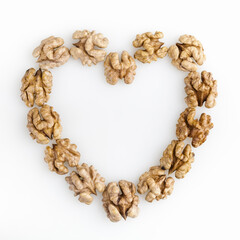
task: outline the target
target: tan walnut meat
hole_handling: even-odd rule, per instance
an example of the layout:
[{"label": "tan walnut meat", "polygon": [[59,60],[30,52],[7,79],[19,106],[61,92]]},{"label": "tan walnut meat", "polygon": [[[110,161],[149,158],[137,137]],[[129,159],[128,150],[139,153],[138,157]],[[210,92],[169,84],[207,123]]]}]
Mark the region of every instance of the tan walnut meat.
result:
[{"label": "tan walnut meat", "polygon": [[141,194],[148,192],[145,198],[146,201],[151,202],[155,199],[158,201],[161,199],[165,199],[166,197],[172,193],[174,185],[174,179],[171,177],[166,177],[164,169],[163,171],[160,166],[155,166],[150,168],[148,172],[146,172],[140,176],[138,186],[137,184],[138,190],[138,192]]},{"label": "tan walnut meat", "polygon": [[64,138],[66,139],[58,139],[56,140],[56,144],[53,144],[52,148],[49,146],[46,147],[45,152],[45,156],[44,160],[48,163],[49,169],[50,170],[62,175],[68,173],[68,168],[64,165],[66,161],[70,167],[74,167],[77,166],[80,159],[80,154],[77,150],[76,151],[77,147],[75,144],[71,144],[69,138]]},{"label": "tan walnut meat", "polygon": [[199,121],[198,119],[194,119],[196,113],[196,109],[189,107],[191,108],[186,108],[184,112],[182,112],[178,121],[176,128],[176,134],[178,139],[182,141],[188,137],[192,137],[192,143],[193,147],[197,147],[201,145],[201,144],[205,142],[211,128],[212,130],[213,126],[213,123],[211,123],[211,117],[208,115],[204,113],[200,115]]},{"label": "tan walnut meat", "polygon": [[46,103],[49,99],[51,91],[52,85],[52,76],[51,72],[42,70],[40,69],[36,71],[34,68],[29,68],[26,72],[23,78],[22,77],[21,97],[22,99],[28,107],[33,107],[34,103],[39,106],[41,106]]},{"label": "tan walnut meat", "polygon": [[85,163],[82,164],[77,166],[77,171],[75,171],[71,172],[70,176],[66,177],[66,181],[70,184],[70,190],[74,191],[75,195],[75,196],[79,195],[79,201],[89,205],[90,204],[92,203],[93,199],[94,198],[90,195],[93,194],[97,195],[97,191],[102,193],[104,191],[105,187],[105,179],[102,177],[100,175],[94,168],[93,166],[89,166]]},{"label": "tan walnut meat", "polygon": [[176,45],[173,45],[169,47],[168,54],[169,56],[172,60],[172,64],[182,71],[187,71],[191,72],[197,70],[197,64],[202,65],[206,58],[204,52],[203,46],[202,45],[194,36],[190,35],[181,35],[179,39],[180,43],[176,43]]},{"label": "tan walnut meat", "polygon": [[95,30],[91,32],[87,30],[82,30],[84,31],[78,31],[74,32],[73,37],[73,39],[77,39],[80,41],[72,45],[74,45],[75,46],[70,49],[70,52],[74,59],[76,59],[80,58],[81,61],[83,65],[87,64],[89,66],[93,65],[92,64],[92,63],[96,65],[99,62],[103,61],[106,55],[106,51],[102,49],[97,49],[100,48],[106,48],[108,45],[108,39],[104,37],[101,33],[96,34]]},{"label": "tan walnut meat", "polygon": [[201,75],[197,72],[190,72],[186,78],[184,80],[186,85],[185,90],[187,96],[185,100],[188,106],[191,107],[203,106],[204,101],[207,108],[213,108],[216,104],[216,98],[218,94],[217,91],[217,81],[213,79],[212,75],[210,72],[202,71]]},{"label": "tan walnut meat", "polygon": [[133,47],[138,48],[142,47],[144,50],[141,49],[136,51],[134,55],[135,58],[144,63],[150,63],[157,60],[157,58],[162,58],[166,56],[167,54],[168,48],[166,47],[161,47],[165,44],[164,43],[159,41],[160,38],[161,40],[164,36],[162,32],[160,32],[156,31],[155,34],[150,33],[152,32],[147,32],[140,35],[139,33],[136,37],[136,38],[133,42]]},{"label": "tan walnut meat", "polygon": [[119,56],[117,52],[112,52],[108,54],[104,63],[106,80],[110,84],[115,85],[118,81],[118,79],[123,79],[124,77],[124,83],[129,84],[133,82],[136,73],[135,71],[137,67],[135,63],[135,60],[129,55],[127,51],[123,51],[121,56],[121,60],[119,60]]},{"label": "tan walnut meat", "polygon": [[103,193],[103,200],[102,198],[104,210],[106,211],[108,218],[113,222],[121,221],[122,217],[126,220],[127,217],[131,217],[133,218],[137,217],[137,216],[139,212],[138,204],[139,202],[139,198],[136,194],[136,188],[134,184],[130,182],[123,180],[121,180],[117,185],[117,182],[113,182],[109,183]]},{"label": "tan walnut meat", "polygon": [[30,136],[38,142],[38,143],[45,144],[49,143],[49,139],[59,139],[61,136],[62,127],[60,123],[60,119],[58,113],[52,110],[54,109],[48,105],[43,105],[40,110],[36,107],[31,109],[28,114],[27,118],[28,122],[27,127],[28,128],[30,132]]},{"label": "tan walnut meat", "polygon": [[161,169],[166,170],[168,170],[168,174],[172,174],[175,170],[175,177],[179,179],[184,178],[184,176],[188,173],[191,168],[191,163],[195,162],[194,161],[194,153],[193,153],[190,145],[188,143],[184,148],[184,143],[183,141],[173,140],[168,146],[165,151],[164,150],[163,156],[160,160],[160,165]]},{"label": "tan walnut meat", "polygon": [[38,47],[34,49],[33,54],[34,58],[38,58],[37,62],[39,63],[40,68],[45,69],[47,69],[61,66],[67,62],[70,56],[69,50],[66,46],[61,46],[64,44],[64,40],[62,38],[58,37],[50,36],[50,37],[45,39],[41,41],[41,43]]}]

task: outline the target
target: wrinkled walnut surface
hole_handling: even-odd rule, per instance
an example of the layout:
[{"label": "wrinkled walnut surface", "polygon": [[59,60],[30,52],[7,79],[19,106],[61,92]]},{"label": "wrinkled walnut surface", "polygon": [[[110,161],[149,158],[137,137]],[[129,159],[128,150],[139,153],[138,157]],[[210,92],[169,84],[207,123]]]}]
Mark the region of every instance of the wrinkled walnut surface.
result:
[{"label": "wrinkled walnut surface", "polygon": [[173,140],[168,146],[165,151],[164,150],[163,156],[160,160],[160,165],[161,169],[165,170],[169,170],[168,173],[170,174],[174,172],[175,170],[175,177],[181,179],[179,178],[184,178],[184,176],[188,173],[191,168],[191,163],[195,162],[194,161],[194,153],[193,153],[190,145],[188,143],[184,148],[184,143],[183,141]]},{"label": "wrinkled walnut surface", "polygon": [[105,179],[102,177],[100,175],[94,168],[93,166],[89,166],[85,163],[82,164],[77,166],[77,171],[75,171],[71,172],[70,176],[69,176],[65,178],[66,180],[70,185],[69,189],[75,192],[75,196],[79,195],[79,201],[89,205],[90,204],[92,203],[93,199],[94,198],[90,195],[93,194],[97,195],[97,194],[96,190],[101,193],[104,191],[105,187]]},{"label": "wrinkled walnut surface", "polygon": [[61,46],[64,44],[64,40],[62,38],[58,37],[50,36],[50,37],[45,39],[41,41],[41,43],[38,47],[34,49],[33,54],[34,58],[38,58],[37,62],[39,63],[40,68],[44,69],[48,70],[47,69],[61,66],[62,65],[67,62],[70,56],[69,50],[66,46]]},{"label": "wrinkled walnut surface", "polygon": [[201,75],[197,72],[190,72],[186,78],[184,80],[186,85],[185,90],[187,96],[185,100],[188,106],[191,107],[203,106],[204,101],[207,108],[213,108],[216,104],[216,98],[218,94],[217,91],[217,81],[213,79],[212,75],[210,72],[202,71]]},{"label": "wrinkled walnut surface", "polygon": [[34,103],[39,106],[41,106],[48,101],[50,96],[52,85],[52,76],[51,72],[42,70],[40,69],[36,71],[34,68],[29,68],[26,72],[23,78],[22,77],[21,97],[22,99],[28,107],[33,107]]},{"label": "wrinkled walnut surface", "polygon": [[54,109],[48,105],[43,105],[40,110],[36,107],[31,109],[28,114],[27,118],[28,122],[27,127],[28,128],[30,132],[30,136],[38,142],[38,143],[45,144],[49,143],[49,139],[59,139],[61,136],[62,127],[60,123],[60,119],[58,113],[52,110]]},{"label": "wrinkled walnut surface", "polygon": [[121,56],[121,60],[119,60],[119,56],[117,52],[112,52],[108,54],[104,63],[106,80],[110,84],[115,85],[118,81],[119,79],[123,79],[124,77],[124,81],[127,85],[133,82],[136,73],[135,71],[137,67],[134,59],[129,55],[127,51],[123,51]]},{"label": "wrinkled walnut surface", "polygon": [[75,144],[71,144],[69,138],[64,138],[66,139],[60,139],[56,140],[56,144],[53,144],[52,148],[49,146],[46,147],[45,152],[45,157],[44,159],[46,163],[47,161],[50,170],[62,175],[68,173],[68,168],[64,165],[66,161],[70,167],[73,167],[77,166],[80,159],[80,154],[77,150],[76,151],[77,147]]},{"label": "wrinkled walnut surface", "polygon": [[136,194],[136,188],[134,184],[130,182],[124,180],[120,180],[118,184],[114,182],[109,183],[103,193],[103,206],[106,212],[108,217],[112,222],[116,222],[122,220],[122,216],[125,220],[128,216],[133,218],[137,217],[137,216],[139,212],[138,204],[139,202],[139,198]]},{"label": "wrinkled walnut surface", "polygon": [[155,199],[157,200],[164,199],[169,195],[172,193],[174,185],[174,179],[171,177],[166,177],[165,172],[160,166],[155,166],[150,168],[148,172],[146,172],[140,176],[138,186],[137,184],[138,190],[138,192],[141,194],[148,192],[145,198],[147,202],[151,202]]},{"label": "wrinkled walnut surface", "polygon": [[194,119],[196,113],[196,109],[189,107],[191,108],[186,108],[184,112],[182,112],[179,119],[178,118],[178,123],[176,127],[176,134],[178,139],[182,141],[188,137],[192,137],[192,143],[193,147],[197,147],[204,143],[206,140],[210,130],[211,129],[213,128],[213,123],[211,123],[211,117],[208,115],[204,113],[200,115],[199,121],[198,119]]},{"label": "wrinkled walnut surface", "polygon": [[141,49],[136,51],[134,55],[135,58],[144,63],[150,63],[157,60],[157,58],[162,58],[166,56],[167,54],[168,48],[166,47],[161,47],[165,44],[164,43],[159,41],[160,38],[161,40],[164,36],[162,32],[160,32],[156,31],[155,34],[150,33],[152,32],[147,32],[140,35],[140,34],[137,35],[135,40],[133,42],[133,46],[136,48],[140,48],[141,46],[144,50]]},{"label": "wrinkled walnut surface", "polygon": [[105,50],[96,48],[106,48],[108,45],[108,39],[104,37],[101,33],[96,34],[95,30],[91,32],[87,30],[82,30],[84,31],[78,31],[74,32],[73,37],[73,39],[77,39],[80,41],[76,43],[75,42],[74,47],[70,48],[70,52],[74,59],[76,59],[80,58],[81,61],[83,65],[87,65],[86,64],[91,67],[92,63],[96,65],[99,62],[103,61],[106,55],[107,54]]},{"label": "wrinkled walnut surface", "polygon": [[172,60],[172,64],[178,68],[179,70],[192,72],[197,70],[197,64],[202,65],[206,58],[202,44],[195,37],[191,35],[181,35],[179,39],[180,43],[176,43],[176,45],[173,45],[169,47],[168,54],[169,56]]}]

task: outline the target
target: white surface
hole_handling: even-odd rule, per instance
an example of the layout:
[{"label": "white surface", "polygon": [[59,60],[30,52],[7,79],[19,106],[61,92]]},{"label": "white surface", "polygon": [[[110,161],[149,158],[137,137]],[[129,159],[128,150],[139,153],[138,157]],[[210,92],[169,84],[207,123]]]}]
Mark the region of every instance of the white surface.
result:
[{"label": "white surface", "polygon": [[[0,239],[60,239],[215,239],[239,239],[239,216],[240,212],[239,179],[240,158],[239,153],[239,89],[240,85],[239,72],[239,14],[238,1],[123,1],[29,1],[2,1],[0,18],[1,26],[1,80],[0,93],[1,107],[0,144],[1,148],[0,201]],[[126,222],[110,223],[102,207],[101,194],[95,197],[92,205],[88,206],[81,204],[69,189],[63,177],[49,171],[47,165],[43,160],[45,146],[38,144],[31,139],[25,126],[28,109],[19,97],[22,76],[29,67],[38,67],[31,53],[41,40],[51,35],[63,37],[68,47],[72,44],[71,34],[78,29],[94,29],[108,37],[110,42],[107,51],[119,51],[126,50],[133,54],[135,50],[131,44],[137,33],[159,30],[165,33],[164,40],[167,46],[176,42],[179,36],[184,33],[195,35],[203,44],[208,61],[198,70],[210,70],[218,81],[219,95],[216,108],[208,110],[198,107],[198,114],[205,112],[211,114],[215,127],[210,133],[206,143],[194,150],[196,158],[191,170],[183,180],[177,180],[172,195],[166,200],[148,204],[141,195],[139,218],[134,219],[128,218]],[[115,87],[105,83],[103,62],[90,68],[72,59],[65,65],[53,70],[54,81],[53,89],[49,103],[60,114],[63,127],[62,137],[69,137],[82,154],[81,161],[95,166],[108,182],[124,179],[137,183],[139,176],[151,166],[158,164],[163,151],[175,136],[175,125],[179,115],[185,108],[184,78],[187,74],[179,71],[170,64],[170,58],[166,58],[150,64],[142,64],[137,61],[138,69],[133,85],[125,85],[120,81]]]}]

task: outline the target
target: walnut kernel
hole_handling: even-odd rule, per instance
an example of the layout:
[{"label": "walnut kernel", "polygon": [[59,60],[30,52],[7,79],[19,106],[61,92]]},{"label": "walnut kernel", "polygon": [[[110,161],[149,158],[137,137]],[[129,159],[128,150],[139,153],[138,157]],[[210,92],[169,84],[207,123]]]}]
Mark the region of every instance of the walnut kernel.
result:
[{"label": "walnut kernel", "polygon": [[53,144],[52,148],[49,146],[46,147],[44,160],[48,163],[49,169],[49,170],[54,171],[59,174],[62,175],[68,173],[68,169],[64,164],[66,161],[70,167],[74,167],[77,166],[80,159],[80,153],[76,150],[77,148],[78,147],[74,144],[70,144],[70,140],[67,138],[63,139],[58,139],[56,140],[56,144]]},{"label": "walnut kernel", "polygon": [[156,31],[155,34],[150,33],[152,32],[147,32],[140,35],[139,33],[136,37],[137,38],[133,41],[133,45],[136,49],[141,47],[144,49],[137,50],[135,54],[134,55],[135,58],[144,63],[150,63],[157,60],[157,58],[162,58],[166,56],[167,54],[168,48],[166,47],[161,47],[165,44],[164,43],[159,41],[159,39],[162,39],[164,35],[162,34],[164,33]]},{"label": "walnut kernel", "polygon": [[189,107],[191,108],[186,108],[184,112],[182,112],[179,119],[178,118],[178,123],[176,127],[176,133],[177,137],[180,141],[184,140],[188,137],[192,137],[192,145],[193,147],[197,147],[204,143],[205,142],[211,128],[212,130],[213,126],[213,123],[211,123],[211,117],[208,115],[204,113],[200,115],[199,121],[198,119],[194,119],[196,113],[196,109]]},{"label": "walnut kernel", "polygon": [[58,37],[50,36],[50,37],[45,39],[41,41],[41,43],[38,47],[34,49],[33,54],[34,58],[38,58],[37,62],[39,63],[40,68],[44,69],[48,70],[47,69],[61,66],[67,62],[70,56],[69,50],[66,46],[61,46],[64,44],[64,40],[62,38]]},{"label": "walnut kernel", "polygon": [[172,60],[172,64],[178,68],[179,70],[192,72],[197,70],[197,64],[202,65],[206,58],[202,44],[195,37],[191,35],[181,35],[179,39],[180,43],[176,43],[176,45],[172,45],[168,50],[168,54],[169,56]]},{"label": "walnut kernel", "polygon": [[61,136],[62,127],[60,123],[60,119],[58,113],[52,110],[54,109],[48,105],[43,105],[40,110],[36,107],[31,109],[29,112],[27,117],[28,121],[27,128],[28,128],[30,132],[30,136],[38,142],[38,143],[45,144],[49,143],[49,139],[59,139]]},{"label": "walnut kernel", "polygon": [[102,198],[104,210],[106,211],[108,218],[113,222],[121,221],[122,217],[126,220],[127,217],[136,218],[139,212],[138,204],[139,202],[139,198],[136,194],[136,188],[134,184],[130,182],[124,180],[120,180],[118,184],[114,182],[109,183],[103,193],[103,200]]},{"label": "walnut kernel", "polygon": [[42,70],[40,69],[36,71],[34,68],[29,68],[26,72],[23,78],[22,77],[21,97],[22,99],[28,107],[32,107],[35,103],[39,106],[43,106],[49,99],[51,91],[52,85],[52,76],[51,72]]},{"label": "walnut kernel", "polygon": [[140,176],[138,185],[137,185],[139,194],[145,194],[148,190],[148,192],[145,198],[147,202],[152,202],[155,198],[158,202],[161,199],[165,199],[166,197],[172,193],[174,185],[174,179],[171,177],[166,177],[165,172],[160,166],[155,166],[150,168],[148,172],[146,172]]},{"label": "walnut kernel", "polygon": [[121,57],[121,61],[119,61],[119,57],[118,53],[114,52],[112,52],[108,54],[104,63],[106,80],[110,84],[115,85],[118,81],[118,79],[120,79],[124,78],[124,83],[129,84],[133,82],[136,73],[135,71],[137,67],[135,63],[135,60],[129,55],[127,51],[123,51]]},{"label": "walnut kernel", "polygon": [[213,79],[212,75],[210,72],[202,71],[201,75],[197,72],[190,72],[186,78],[184,80],[186,85],[185,90],[187,96],[185,100],[188,106],[191,107],[203,106],[204,101],[207,108],[213,108],[216,104],[216,98],[218,94],[217,91],[217,81]]},{"label": "walnut kernel", "polygon": [[75,46],[70,49],[70,52],[74,59],[76,59],[80,58],[81,61],[83,65],[87,64],[89,66],[93,65],[92,64],[92,63],[96,65],[99,62],[103,61],[106,55],[106,51],[102,49],[98,49],[95,47],[102,48],[106,48],[108,45],[108,39],[104,37],[101,33],[96,34],[95,30],[91,32],[87,30],[82,30],[84,31],[78,31],[74,32],[73,37],[73,39],[77,39],[80,41],[79,42],[72,44]]}]

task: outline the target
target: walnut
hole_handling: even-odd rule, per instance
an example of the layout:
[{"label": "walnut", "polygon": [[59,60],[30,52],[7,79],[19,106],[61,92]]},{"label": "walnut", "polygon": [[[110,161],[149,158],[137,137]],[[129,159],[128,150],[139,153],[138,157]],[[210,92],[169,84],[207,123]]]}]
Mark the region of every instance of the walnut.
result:
[{"label": "walnut", "polygon": [[162,32],[160,32],[156,31],[155,34],[150,33],[152,32],[147,32],[140,35],[140,34],[137,35],[135,40],[133,42],[133,46],[136,48],[142,47],[145,50],[137,50],[135,54],[134,55],[135,58],[144,63],[150,63],[157,60],[157,58],[162,58],[166,56],[167,54],[168,48],[166,47],[161,47],[165,44],[164,43],[159,41],[160,38],[161,40],[164,36]]},{"label": "walnut", "polygon": [[130,182],[124,180],[120,180],[118,184],[116,182],[112,182],[108,184],[104,192],[103,193],[103,200],[102,198],[104,210],[106,211],[108,217],[112,222],[116,222],[121,220],[122,216],[126,221],[127,216],[128,217],[136,218],[139,212],[138,204],[139,202],[139,197],[135,194],[136,192],[136,188],[134,184]]},{"label": "walnut", "polygon": [[33,54],[34,57],[38,58],[37,62],[39,63],[40,68],[45,69],[47,69],[61,66],[67,62],[70,56],[69,50],[66,46],[61,46],[64,44],[64,40],[62,38],[58,37],[50,36],[50,37],[45,39],[41,41],[41,43],[38,47],[34,49]]},{"label": "walnut", "polygon": [[80,58],[81,61],[83,65],[87,64],[89,66],[93,65],[92,64],[92,63],[96,65],[99,62],[103,61],[106,55],[106,51],[101,49],[97,49],[94,47],[102,48],[106,48],[108,45],[108,39],[104,37],[101,33],[96,34],[94,30],[91,32],[87,30],[82,30],[84,31],[78,31],[74,32],[73,37],[73,39],[77,39],[80,41],[72,45],[76,46],[70,49],[70,52],[74,59],[76,59]]},{"label": "walnut", "polygon": [[121,57],[121,61],[119,61],[119,57],[117,52],[112,52],[108,54],[104,63],[106,80],[110,84],[115,85],[118,81],[119,77],[120,79],[124,78],[124,83],[129,84],[133,82],[135,74],[136,74],[135,71],[137,67],[135,63],[135,60],[129,55],[127,51],[123,51]]},{"label": "walnut", "polygon": [[73,171],[69,176],[65,178],[66,180],[70,185],[69,189],[75,192],[75,196],[79,195],[79,201],[89,205],[90,204],[92,203],[93,199],[94,198],[90,195],[93,194],[97,195],[96,189],[97,190],[102,193],[104,191],[105,187],[105,179],[102,177],[100,175],[94,168],[93,166],[89,166],[85,163],[81,164],[83,165],[78,165],[77,168],[77,172]]},{"label": "walnut", "polygon": [[194,153],[193,153],[190,145],[188,144],[187,144],[184,149],[184,143],[183,141],[173,140],[168,146],[165,151],[164,150],[163,156],[160,160],[160,167],[164,170],[169,170],[168,173],[169,174],[173,173],[175,170],[175,177],[181,179],[179,178],[184,178],[184,177],[188,172],[191,168],[191,163],[195,162],[194,161]]},{"label": "walnut", "polygon": [[171,177],[166,177],[164,169],[163,171],[160,166],[155,166],[150,168],[148,172],[146,172],[140,176],[138,185],[137,185],[139,194],[140,193],[141,194],[147,193],[145,192],[149,191],[146,196],[145,199],[146,201],[151,202],[155,199],[158,201],[161,199],[165,199],[166,197],[172,193],[174,185],[174,179]]},{"label": "walnut", "polygon": [[49,143],[49,139],[59,139],[61,136],[62,127],[60,123],[60,119],[58,113],[52,110],[54,109],[48,105],[43,105],[39,111],[37,107],[31,109],[28,114],[27,118],[28,122],[27,126],[30,132],[30,136],[38,142],[38,143],[45,144]]},{"label": "walnut", "polygon": [[185,100],[188,106],[191,107],[203,106],[204,101],[207,108],[213,108],[216,104],[216,100],[215,100],[218,94],[217,91],[217,81],[213,79],[212,75],[210,72],[202,71],[201,75],[201,77],[199,73],[195,72],[190,72],[188,75],[184,80],[186,85],[185,90],[187,96]]},{"label": "walnut", "polygon": [[49,170],[50,170],[55,172],[61,175],[68,173],[68,168],[64,165],[66,161],[70,167],[74,167],[77,166],[80,159],[80,153],[76,150],[77,148],[78,147],[74,144],[70,144],[70,140],[67,138],[63,139],[58,139],[56,140],[56,144],[53,144],[53,147],[47,146],[45,150],[45,157],[44,159],[47,164],[48,162]]},{"label": "walnut", "polygon": [[198,70],[197,69],[197,64],[202,65],[206,58],[205,56],[203,47],[201,43],[194,36],[190,35],[184,35],[180,36],[179,41],[182,43],[176,43],[176,45],[171,45],[168,51],[168,53],[169,57],[172,58],[172,64],[178,68],[180,70],[185,71],[189,71],[189,72]]},{"label": "walnut", "polygon": [[192,137],[192,143],[193,147],[197,147],[201,145],[201,144],[205,142],[211,128],[212,130],[213,126],[213,123],[211,123],[211,118],[210,116],[205,114],[205,113],[201,114],[201,115],[198,121],[198,119],[194,119],[196,113],[196,109],[191,107],[185,109],[185,111],[181,113],[179,120],[178,118],[178,123],[176,129],[176,134],[178,139],[182,141],[188,137]]},{"label": "walnut", "polygon": [[23,78],[22,77],[21,97],[22,99],[28,107],[32,107],[36,102],[36,105],[41,106],[48,101],[50,96],[52,85],[52,76],[51,72],[42,70],[40,69],[36,71],[34,68],[29,68],[26,72]]}]

